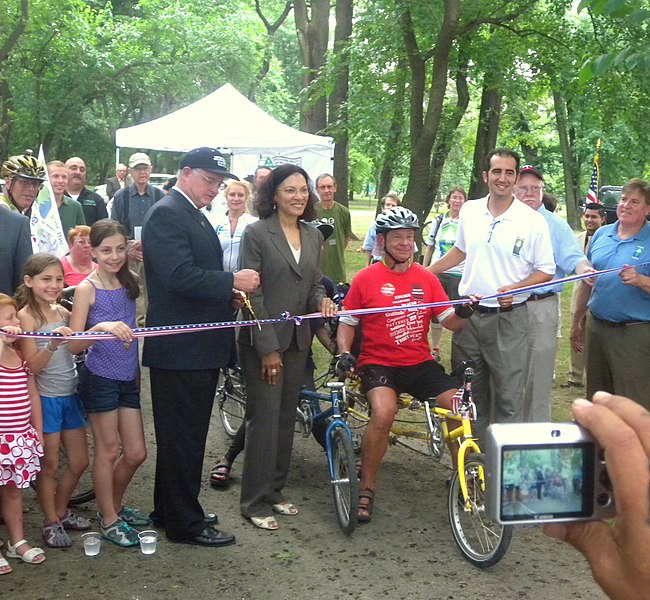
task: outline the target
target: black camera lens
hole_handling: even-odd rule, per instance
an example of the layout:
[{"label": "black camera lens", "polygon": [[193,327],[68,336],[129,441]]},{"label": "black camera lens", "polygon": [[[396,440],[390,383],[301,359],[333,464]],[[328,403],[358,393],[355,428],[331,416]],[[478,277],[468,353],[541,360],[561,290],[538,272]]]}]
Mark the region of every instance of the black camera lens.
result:
[{"label": "black camera lens", "polygon": [[551,437],[555,438],[560,437],[561,433],[561,431],[556,429],[552,430],[551,431]]}]

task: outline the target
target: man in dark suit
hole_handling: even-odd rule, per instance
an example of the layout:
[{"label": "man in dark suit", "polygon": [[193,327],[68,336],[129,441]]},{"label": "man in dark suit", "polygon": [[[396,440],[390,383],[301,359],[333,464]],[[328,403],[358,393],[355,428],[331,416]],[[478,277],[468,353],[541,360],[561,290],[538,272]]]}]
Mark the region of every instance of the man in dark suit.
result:
[{"label": "man in dark suit", "polygon": [[119,163],[116,168],[115,175],[116,176],[107,178],[105,182],[106,186],[106,194],[109,199],[112,199],[115,194],[118,190],[123,189],[133,182],[129,175],[127,178],[127,168],[125,164]]},{"label": "man in dark suit", "polygon": [[29,221],[25,216],[0,206],[0,292],[13,296],[15,289],[23,282],[23,267],[27,259],[32,253],[32,247],[30,234]]},{"label": "man in dark suit", "polygon": [[[198,500],[206,441],[219,370],[231,361],[234,344],[234,331],[229,328],[186,334],[146,338],[142,363],[150,368],[152,401],[157,447],[153,523],[166,529],[167,536],[171,541],[208,546],[220,546],[234,543],[234,536],[214,529],[205,519],[204,512]],[[142,238],[149,299],[146,323],[150,326],[232,321],[233,298],[240,295],[235,290],[252,293],[259,285],[259,276],[254,270],[246,269],[233,273],[223,271],[222,250],[214,229],[199,209],[211,203],[224,179],[236,177],[228,172],[224,157],[214,148],[197,148],[182,158],[177,185],[152,207],[144,220]]]}]

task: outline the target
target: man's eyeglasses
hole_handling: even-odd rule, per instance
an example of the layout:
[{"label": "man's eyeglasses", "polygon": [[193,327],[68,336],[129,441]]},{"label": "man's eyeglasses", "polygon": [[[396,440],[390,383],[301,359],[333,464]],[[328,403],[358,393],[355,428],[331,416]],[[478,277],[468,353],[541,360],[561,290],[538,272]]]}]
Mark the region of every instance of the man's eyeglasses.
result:
[{"label": "man's eyeglasses", "polygon": [[23,186],[35,189],[41,189],[43,185],[43,182],[41,181],[30,179],[22,178],[20,177],[16,179],[23,185]]},{"label": "man's eyeglasses", "polygon": [[201,176],[206,185],[213,189],[216,188],[220,190],[224,190],[226,186],[222,179],[213,179],[201,173]]}]

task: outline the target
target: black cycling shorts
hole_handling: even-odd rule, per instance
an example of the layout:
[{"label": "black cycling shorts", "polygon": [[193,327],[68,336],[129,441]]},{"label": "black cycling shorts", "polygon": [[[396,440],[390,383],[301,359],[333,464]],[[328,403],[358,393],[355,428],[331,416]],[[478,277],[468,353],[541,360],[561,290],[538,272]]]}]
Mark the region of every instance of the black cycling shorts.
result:
[{"label": "black cycling shorts", "polygon": [[374,364],[365,365],[359,369],[362,390],[364,394],[377,387],[388,387],[394,390],[397,394],[407,393],[416,398],[422,400],[435,397],[449,390],[459,388],[456,380],[445,373],[444,368],[434,360],[429,360],[415,365],[405,366],[386,366]]}]

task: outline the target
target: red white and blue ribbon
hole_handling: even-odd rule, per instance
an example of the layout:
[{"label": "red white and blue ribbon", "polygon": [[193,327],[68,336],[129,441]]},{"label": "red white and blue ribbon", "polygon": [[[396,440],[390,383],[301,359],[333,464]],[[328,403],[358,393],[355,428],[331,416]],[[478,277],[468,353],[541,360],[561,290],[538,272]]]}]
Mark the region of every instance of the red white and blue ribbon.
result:
[{"label": "red white and blue ribbon", "polygon": [[[174,335],[213,330],[283,323],[292,319],[298,326],[305,319],[323,318],[323,314],[319,312],[293,316],[286,312],[281,314],[279,318],[217,322],[209,323],[173,325],[139,328],[133,328],[133,335],[137,338]],[[352,310],[339,310],[335,316],[359,316],[400,311],[412,311],[423,310],[435,307],[467,304],[467,297],[456,300],[448,300],[441,302],[414,304],[406,306],[391,306]],[[612,268],[563,278],[490,295],[481,297],[481,300],[494,299],[524,292],[531,292],[549,286],[598,277],[605,274],[617,272],[632,267],[626,266]],[[78,332],[70,336],[62,336],[67,339],[98,340],[118,339],[114,335],[104,332]],[[45,332],[23,332],[18,337],[42,338],[61,337],[59,333]],[[650,261],[634,266],[639,267],[650,265]],[[1,328],[0,334],[6,334]]]}]

